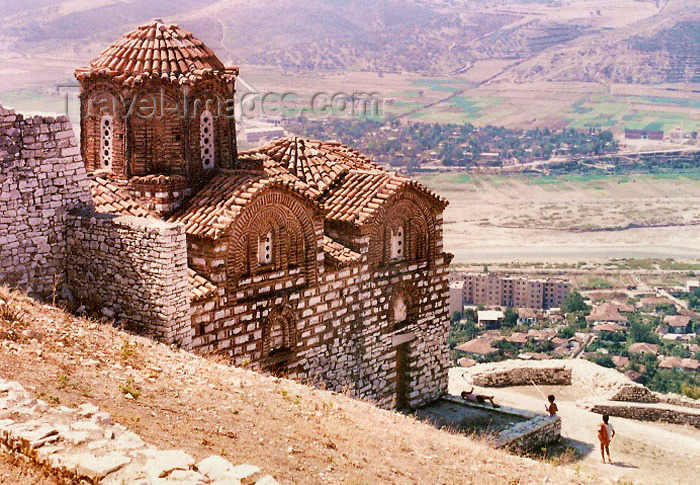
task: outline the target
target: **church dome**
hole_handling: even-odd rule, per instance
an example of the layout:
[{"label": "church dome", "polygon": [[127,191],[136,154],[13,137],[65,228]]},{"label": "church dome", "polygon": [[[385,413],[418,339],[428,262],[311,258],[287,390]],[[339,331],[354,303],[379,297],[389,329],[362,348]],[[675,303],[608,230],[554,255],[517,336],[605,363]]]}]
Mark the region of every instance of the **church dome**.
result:
[{"label": "church dome", "polygon": [[125,34],[118,40],[112,44],[86,66],[77,69],[75,75],[81,81],[93,75],[106,75],[121,83],[134,86],[147,79],[160,79],[181,84],[191,84],[198,80],[208,76],[219,77],[227,81],[232,80],[238,73],[238,67],[225,67],[213,51],[191,33],[174,24],[165,24],[158,18],[149,23],[139,26],[134,30]]}]

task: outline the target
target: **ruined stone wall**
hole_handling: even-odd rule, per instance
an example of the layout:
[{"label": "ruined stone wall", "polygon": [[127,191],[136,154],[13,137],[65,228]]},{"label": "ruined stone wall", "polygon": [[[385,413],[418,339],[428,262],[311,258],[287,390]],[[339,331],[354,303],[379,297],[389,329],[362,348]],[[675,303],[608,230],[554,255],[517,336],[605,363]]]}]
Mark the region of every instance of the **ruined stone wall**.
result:
[{"label": "ruined stone wall", "polygon": [[498,447],[516,451],[524,451],[533,449],[559,440],[561,436],[561,417],[555,416],[538,415],[525,422],[517,423],[511,427],[499,433],[496,438]]},{"label": "ruined stone wall", "polygon": [[175,343],[185,348],[190,348],[192,333],[187,265],[187,249],[183,227],[160,220],[79,212],[68,219],[67,234],[67,278],[75,297],[91,307],[106,308],[106,312],[133,325],[140,331],[167,343]]},{"label": "ruined stone wall", "polygon": [[[446,341],[449,324],[449,293],[447,264],[443,257],[432,263],[406,263],[372,271],[365,262],[336,270],[322,270],[317,285],[300,288],[279,288],[267,298],[254,298],[229,301],[221,291],[215,298],[197,302],[193,307],[193,321],[196,333],[192,347],[201,354],[224,350],[239,363],[257,362],[265,369],[264,331],[268,317],[283,308],[293,319],[293,349],[286,366],[287,376],[339,391],[346,391],[353,395],[374,400],[382,407],[395,406],[397,379],[397,349],[401,344],[406,354],[405,378],[407,404],[413,407],[432,401],[446,392],[449,353]],[[394,330],[388,316],[390,300],[397,288],[412,284],[418,296],[415,319],[402,328]]]},{"label": "ruined stone wall", "polygon": [[141,437],[112,420],[110,415],[89,403],[81,404],[78,408],[54,407],[39,399],[17,382],[0,379],[0,451],[16,453],[41,466],[58,479],[58,483],[96,483],[127,484],[142,483],[189,484],[221,483],[254,485],[278,485],[270,475],[262,475],[260,468],[253,465],[234,465],[218,455],[212,455],[198,462],[184,450],[160,450],[144,442]]},{"label": "ruined stone wall", "polygon": [[524,385],[531,386],[533,382],[537,385],[571,385],[571,369],[567,369],[563,367],[543,367],[537,368],[519,367],[476,374],[472,376],[472,381],[474,385],[484,387],[506,387]]},{"label": "ruined stone wall", "polygon": [[700,400],[691,398],[684,396],[673,394],[653,393],[659,400],[659,402],[664,402],[664,403],[673,405],[693,408],[700,409]]},{"label": "ruined stone wall", "polygon": [[657,403],[660,401],[658,397],[652,393],[649,389],[641,385],[627,385],[616,391],[614,395],[610,399],[613,401],[637,402],[648,403]]},{"label": "ruined stone wall", "polygon": [[0,106],[0,262],[0,284],[16,287],[36,296],[47,297],[52,293],[55,284],[59,289],[63,280],[65,247],[64,230],[66,214],[71,209],[82,206],[93,206],[86,175],[70,123],[64,115],[54,118],[37,116],[26,118]]},{"label": "ruined stone wall", "polygon": [[662,405],[645,404],[633,405],[621,405],[599,404],[594,406],[590,409],[594,413],[645,421],[658,421],[676,424],[686,425],[690,425],[700,429],[700,413],[693,409],[688,409],[688,411],[684,411],[676,407],[672,408],[666,407]]}]

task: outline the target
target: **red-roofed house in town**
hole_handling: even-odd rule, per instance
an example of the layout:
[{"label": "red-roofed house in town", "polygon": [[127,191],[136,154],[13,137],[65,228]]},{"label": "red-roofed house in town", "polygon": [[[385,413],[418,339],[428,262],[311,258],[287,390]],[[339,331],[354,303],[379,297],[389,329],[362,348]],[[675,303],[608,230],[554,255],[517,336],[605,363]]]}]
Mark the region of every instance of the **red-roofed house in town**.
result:
[{"label": "red-roofed house in town", "polygon": [[620,308],[618,305],[611,303],[605,303],[598,306],[594,306],[590,314],[586,317],[586,321],[597,325],[606,323],[626,326],[628,322],[628,318],[620,313]]},{"label": "red-roofed house in town", "polygon": [[499,351],[491,345],[493,341],[486,338],[476,338],[455,347],[456,351],[457,350],[476,357],[484,357],[495,354]]},{"label": "red-roofed house in town", "polygon": [[634,354],[648,354],[646,353],[657,355],[658,353],[658,345],[654,344],[646,343],[635,343],[629,346],[629,353]]},{"label": "red-roofed house in town", "polygon": [[689,332],[691,320],[689,316],[679,315],[669,315],[663,318],[664,323],[666,326],[669,333],[678,334],[685,334]]}]

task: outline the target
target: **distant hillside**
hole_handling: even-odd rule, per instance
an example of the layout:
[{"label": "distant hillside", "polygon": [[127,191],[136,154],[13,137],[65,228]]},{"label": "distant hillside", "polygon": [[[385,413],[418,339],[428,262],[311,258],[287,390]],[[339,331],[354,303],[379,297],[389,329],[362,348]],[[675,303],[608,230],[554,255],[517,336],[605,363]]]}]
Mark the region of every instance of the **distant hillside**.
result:
[{"label": "distant hillside", "polygon": [[619,31],[605,31],[582,37],[576,42],[550,49],[503,73],[499,79],[519,82],[542,81],[604,82],[627,83],[700,83],[700,5],[682,4]]},{"label": "distant hillside", "polygon": [[122,33],[155,16],[182,24],[211,46],[226,63],[268,65],[289,71],[340,70],[403,72],[444,76],[464,73],[478,60],[498,59],[512,61],[501,74],[501,79],[519,82],[542,80],[651,83],[656,82],[697,82],[699,52],[697,6],[692,0],[616,1],[608,4],[592,0],[532,1],[442,0],[306,0],[271,0],[264,2],[249,0],[4,0],[0,8],[0,54],[91,58]]}]

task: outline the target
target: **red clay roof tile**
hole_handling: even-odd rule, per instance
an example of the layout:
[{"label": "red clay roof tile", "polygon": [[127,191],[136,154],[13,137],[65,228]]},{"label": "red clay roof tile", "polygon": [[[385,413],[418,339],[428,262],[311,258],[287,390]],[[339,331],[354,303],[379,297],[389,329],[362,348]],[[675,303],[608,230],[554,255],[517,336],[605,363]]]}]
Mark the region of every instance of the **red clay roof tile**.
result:
[{"label": "red clay roof tile", "polygon": [[127,190],[118,186],[106,179],[97,176],[90,181],[90,187],[95,206],[96,212],[141,217],[156,217],[155,215],[139,204],[139,202],[130,196]]},{"label": "red clay roof tile", "polygon": [[205,44],[191,33],[174,24],[166,24],[155,20],[127,33],[106,49],[88,65],[77,69],[75,73],[77,78],[81,80],[94,74],[104,74],[128,85],[133,85],[149,78],[159,78],[176,81],[182,84],[189,83],[208,75],[219,76],[231,81],[238,73],[238,68],[225,66]]},{"label": "red clay roof tile", "polygon": [[333,239],[324,235],[324,249],[326,262],[334,266],[343,266],[349,263],[355,262],[360,260],[361,255]]}]

